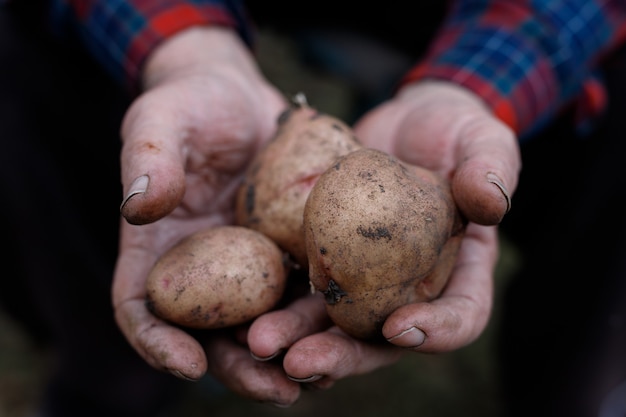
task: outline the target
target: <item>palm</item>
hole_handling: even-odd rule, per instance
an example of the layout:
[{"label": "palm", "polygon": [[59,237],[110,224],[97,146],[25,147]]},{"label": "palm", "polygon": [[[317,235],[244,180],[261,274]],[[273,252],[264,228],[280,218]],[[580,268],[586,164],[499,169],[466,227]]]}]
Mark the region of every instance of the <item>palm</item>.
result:
[{"label": "palm", "polygon": [[[474,340],[483,330],[488,320],[492,298],[493,274],[498,252],[496,225],[506,208],[502,191],[489,182],[488,172],[492,172],[504,178],[510,190],[514,189],[520,164],[516,141],[512,132],[491,115],[478,99],[454,88],[443,87],[439,84],[428,84],[404,91],[399,96],[368,113],[355,126],[355,132],[365,146],[376,148],[398,156],[407,162],[434,170],[451,180],[456,201],[469,208],[465,213],[470,221],[457,260],[455,268],[441,297],[430,303],[414,303],[399,308],[385,322],[383,333],[392,343],[385,348],[372,346],[347,337],[328,325],[319,300],[300,301],[284,310],[271,313],[258,319],[251,327],[248,336],[251,350],[258,356],[266,356],[285,346],[290,346],[283,360],[284,369],[288,375],[299,377],[318,375],[324,377],[313,383],[325,388],[337,379],[371,370],[397,360],[398,352],[392,345],[428,352],[440,352],[456,349]],[[408,329],[417,328],[426,336],[420,339],[415,331],[409,335]],[[298,330],[285,335],[285,323]],[[315,360],[311,360],[311,352],[315,352]],[[475,221],[489,226],[478,225]]]},{"label": "palm", "polygon": [[157,258],[183,237],[203,228],[233,222],[234,195],[245,167],[260,145],[270,137],[274,130],[277,116],[283,108],[283,98],[264,84],[254,86],[241,84],[236,80],[216,76],[211,78],[189,77],[153,88],[137,100],[127,113],[122,132],[125,139],[122,155],[122,177],[126,185],[139,176],[148,176],[150,182],[147,192],[135,195],[124,204],[122,212],[128,221],[122,220],[120,248],[113,289],[113,300],[119,325],[133,346],[155,367],[175,370],[184,377],[197,378],[205,372],[207,364],[203,349],[192,337],[149,314],[144,305],[145,293],[144,284],[147,274]]}]

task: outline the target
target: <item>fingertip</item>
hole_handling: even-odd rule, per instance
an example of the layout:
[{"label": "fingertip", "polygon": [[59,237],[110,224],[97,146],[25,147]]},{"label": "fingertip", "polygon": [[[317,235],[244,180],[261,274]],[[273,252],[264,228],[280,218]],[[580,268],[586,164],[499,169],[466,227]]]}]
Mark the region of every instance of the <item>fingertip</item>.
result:
[{"label": "fingertip", "polygon": [[488,182],[496,186],[502,194],[502,195],[505,200],[506,205],[504,213],[505,214],[509,212],[511,207],[511,196],[507,188],[502,181],[496,174],[492,172],[488,172],[486,176]]},{"label": "fingertip", "polygon": [[132,183],[125,195],[120,207],[120,212],[127,222],[133,225],[141,225],[151,223],[171,213],[179,204],[183,197],[185,190],[184,181],[175,176],[168,178],[160,178],[155,174],[145,174],[136,178]]},{"label": "fingertip", "polygon": [[247,338],[247,343],[252,357],[258,361],[268,361],[280,355],[284,351],[284,347],[289,345],[290,341],[286,339],[285,333],[291,331],[295,331],[295,328],[288,322],[281,326],[277,325],[285,323],[279,319],[287,313],[281,311],[274,311],[263,315],[256,319],[251,325],[248,331]]},{"label": "fingertip", "polygon": [[182,371],[178,369],[170,369],[169,372],[176,377],[180,379],[192,382],[195,382],[202,378],[205,374],[205,372],[203,372],[199,375],[193,372],[191,373],[185,373]]},{"label": "fingertip", "polygon": [[427,335],[424,329],[424,320],[428,321],[429,315],[433,307],[426,303],[416,303],[403,306],[395,310],[392,314],[388,316],[383,325],[382,330],[383,337],[390,343],[395,346],[402,348],[413,349],[418,347],[424,345],[427,339]]},{"label": "fingertip", "polygon": [[259,362],[252,358],[247,349],[228,337],[213,336],[206,341],[205,347],[210,373],[235,394],[261,402],[268,403],[281,407],[288,407],[298,400],[300,393],[300,385],[288,379],[279,364],[268,361]]},{"label": "fingertip", "polygon": [[266,362],[272,360],[277,357],[284,353],[284,349],[279,349],[269,354],[270,355],[262,356],[258,355],[251,351],[250,353],[253,359],[260,362]]},{"label": "fingertip", "polygon": [[325,304],[320,293],[311,295],[299,298],[285,308],[280,310],[271,311],[260,316],[249,326],[247,337],[247,343],[254,358],[258,360],[269,360],[284,353],[292,344],[304,337],[327,328],[331,324],[326,311]]},{"label": "fingertip", "polygon": [[121,204],[120,209],[122,211],[127,202],[134,196],[138,194],[143,194],[147,191],[149,183],[149,175],[141,175],[134,180],[131,184],[129,189],[124,198]]},{"label": "fingertip", "polygon": [[504,217],[511,209],[511,194],[505,183],[496,172],[477,169],[461,169],[455,175],[452,182],[452,191],[456,202],[462,214],[470,221],[482,225],[496,225],[500,223]]},{"label": "fingertip", "polygon": [[154,334],[146,336],[143,341],[146,353],[152,358],[147,362],[152,363],[180,379],[191,381],[198,381],[206,374],[208,366],[206,357],[203,347],[196,339],[179,329],[166,326],[160,326],[160,329],[155,329]]},{"label": "fingertip", "polygon": [[148,364],[156,369],[170,373],[181,379],[195,381],[201,378],[206,374],[208,366],[207,359],[202,346],[196,339],[182,329],[170,325],[152,315],[145,307],[143,300],[139,299],[131,299],[115,305],[114,316],[117,324],[129,343]]},{"label": "fingertip", "polygon": [[395,310],[386,320],[383,327],[383,334],[391,344],[400,348],[427,353],[444,352],[453,350],[465,343],[464,334],[461,330],[463,326],[462,319],[451,310],[452,306],[443,307],[431,302],[420,302],[406,305]]},{"label": "fingertip", "polygon": [[388,338],[387,337],[387,341],[399,347],[406,348],[414,349],[420,346],[425,342],[426,338],[426,334],[421,330],[414,326],[412,326],[407,329],[403,330],[396,334]]}]

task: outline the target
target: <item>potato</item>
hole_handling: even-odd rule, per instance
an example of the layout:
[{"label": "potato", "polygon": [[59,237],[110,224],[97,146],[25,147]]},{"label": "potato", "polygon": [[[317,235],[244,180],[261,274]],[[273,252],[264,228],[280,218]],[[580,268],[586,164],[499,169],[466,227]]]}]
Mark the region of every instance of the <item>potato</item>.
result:
[{"label": "potato", "polygon": [[382,326],[387,317],[397,308],[410,303],[432,300],[440,295],[451,273],[466,225],[454,202],[448,182],[433,172],[401,162],[396,158],[381,151],[363,148],[341,158],[319,178],[306,201],[303,220],[309,265],[309,276],[312,288],[325,294],[327,312],[336,325],[351,335],[361,339],[374,340],[382,337]]},{"label": "potato", "polygon": [[155,315],[168,321],[188,328],[205,329],[223,328],[244,323],[272,309],[281,298],[286,286],[287,269],[284,263],[284,254],[275,243],[259,232],[239,226],[219,226],[198,231],[179,242],[159,258],[148,275],[146,283],[148,309]]},{"label": "potato", "polygon": [[251,163],[238,193],[236,203],[236,223],[261,232],[272,239],[280,247],[290,254],[295,263],[304,268],[308,266],[302,223],[305,201],[316,179],[341,156],[362,147],[354,136],[350,127],[337,118],[320,113],[308,106],[303,96],[299,95],[294,98],[293,105],[279,118],[276,134],[259,152]]}]

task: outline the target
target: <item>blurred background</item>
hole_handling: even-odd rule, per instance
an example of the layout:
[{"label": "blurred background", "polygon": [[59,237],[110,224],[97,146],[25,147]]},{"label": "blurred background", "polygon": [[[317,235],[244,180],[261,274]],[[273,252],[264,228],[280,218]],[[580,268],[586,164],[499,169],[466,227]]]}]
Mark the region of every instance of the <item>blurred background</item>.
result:
[{"label": "blurred background", "polygon": [[[296,405],[288,409],[281,409],[239,398],[225,391],[209,377],[197,383],[191,383],[182,407],[170,416],[199,417],[209,415],[216,417],[256,416],[327,417],[354,415],[365,417],[386,415],[427,417],[432,416],[442,417],[464,415],[488,417],[499,416],[499,401],[496,362],[492,359],[494,355],[496,332],[500,312],[499,296],[510,276],[520,263],[516,249],[504,239],[501,243],[501,256],[496,275],[496,301],[492,319],[487,329],[476,342],[455,352],[433,355],[410,355],[394,365],[368,374],[343,380],[327,391],[305,391]],[[350,119],[353,93],[341,80],[306,67],[296,58],[295,45],[278,34],[266,31],[262,33],[259,45],[259,59],[265,73],[288,97],[303,91],[312,107],[346,120]],[[39,389],[50,364],[46,351],[37,348],[21,329],[0,311],[0,417],[29,417],[37,404]],[[85,378],[91,377],[85,369]]]}]

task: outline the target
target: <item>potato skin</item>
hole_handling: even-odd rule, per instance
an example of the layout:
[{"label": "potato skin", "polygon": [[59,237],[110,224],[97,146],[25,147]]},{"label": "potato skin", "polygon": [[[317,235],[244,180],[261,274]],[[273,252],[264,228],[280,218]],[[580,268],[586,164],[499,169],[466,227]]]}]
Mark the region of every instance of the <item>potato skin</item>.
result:
[{"label": "potato skin", "polygon": [[325,294],[328,314],[340,328],[355,337],[370,340],[382,338],[382,326],[387,317],[397,308],[407,304],[435,299],[444,288],[455,262],[465,225],[455,204],[448,183],[433,172],[403,163],[396,158],[383,152],[364,148],[344,156],[320,177],[311,192],[305,206],[304,217],[305,238],[309,262],[309,276],[312,286]]},{"label": "potato skin", "polygon": [[159,258],[148,275],[146,283],[146,301],[148,309],[158,317],[184,327],[200,329],[213,329],[242,324],[268,311],[278,303],[285,289],[287,270],[284,264],[284,253],[269,238],[258,232],[238,226],[219,226],[198,231],[179,242]]},{"label": "potato skin", "polygon": [[293,106],[280,116],[275,136],[258,152],[245,175],[243,183],[238,191],[236,202],[236,223],[261,232],[272,239],[280,247],[291,255],[294,261],[303,268],[308,267],[302,220],[306,199],[317,178],[339,157],[362,147],[354,135],[350,127],[340,120],[332,116],[320,113],[303,102],[294,102]]}]

